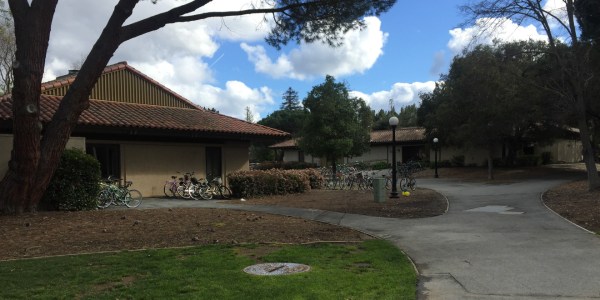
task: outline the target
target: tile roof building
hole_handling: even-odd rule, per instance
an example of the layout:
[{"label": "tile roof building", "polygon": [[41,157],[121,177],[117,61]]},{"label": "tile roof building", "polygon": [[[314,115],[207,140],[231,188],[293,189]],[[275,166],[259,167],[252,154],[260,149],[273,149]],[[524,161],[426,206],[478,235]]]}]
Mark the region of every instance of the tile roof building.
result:
[{"label": "tile roof building", "polygon": [[[221,177],[226,183],[226,175],[232,171],[248,169],[250,142],[258,140],[274,142],[290,137],[286,132],[219,114],[202,108],[155,81],[124,62],[106,67],[90,95],[90,106],[81,115],[67,147],[76,146],[95,156],[101,163],[104,177],[110,175],[134,181],[134,188],[141,190],[144,196],[158,196],[162,194],[165,181],[178,172],[194,171],[198,177]],[[42,93],[40,101],[41,124],[49,122],[76,75],[74,71],[67,75],[42,84]],[[12,100],[9,94],[0,98],[0,176],[6,171],[12,145]]]}]

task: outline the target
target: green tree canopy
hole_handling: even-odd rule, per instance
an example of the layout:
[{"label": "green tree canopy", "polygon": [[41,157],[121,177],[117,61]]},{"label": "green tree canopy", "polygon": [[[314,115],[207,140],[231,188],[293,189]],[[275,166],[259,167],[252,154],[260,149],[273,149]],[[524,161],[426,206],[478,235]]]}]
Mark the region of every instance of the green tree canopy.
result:
[{"label": "green tree canopy", "polygon": [[371,110],[361,98],[350,98],[347,86],[343,83],[336,82],[334,77],[327,75],[323,84],[314,87],[303,102],[304,106],[310,113],[303,128],[300,141],[300,148],[313,156],[324,157],[331,163],[334,172],[336,168],[336,161],[340,158],[359,155],[365,152],[369,147],[370,133],[372,122]]},{"label": "green tree canopy", "polygon": [[426,129],[430,138],[437,137],[446,144],[468,147],[484,148],[489,150],[488,163],[491,177],[493,151],[501,146],[510,149],[507,158],[510,162],[515,158],[517,149],[522,148],[524,144],[532,141],[541,142],[548,141],[552,136],[552,132],[557,126],[555,101],[550,101],[554,95],[532,86],[537,78],[525,78],[521,75],[531,68],[538,68],[538,61],[546,46],[542,43],[521,42],[508,44],[497,44],[493,46],[478,46],[473,50],[453,59],[449,73],[442,78],[443,83],[438,84],[433,92],[422,95],[422,103],[418,115]]},{"label": "green tree canopy", "polygon": [[299,134],[302,129],[305,120],[308,114],[308,112],[304,110],[277,110],[270,114],[266,117],[257,122],[258,124],[281,130],[289,133],[295,136]]}]

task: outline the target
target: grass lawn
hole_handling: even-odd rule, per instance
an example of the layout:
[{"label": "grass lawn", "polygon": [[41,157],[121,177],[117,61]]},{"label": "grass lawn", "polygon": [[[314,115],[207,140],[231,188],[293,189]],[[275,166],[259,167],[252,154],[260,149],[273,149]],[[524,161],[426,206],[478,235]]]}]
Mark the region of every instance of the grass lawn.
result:
[{"label": "grass lawn", "polygon": [[[0,299],[55,299],[59,298],[78,299],[285,299],[415,299],[417,279],[411,264],[403,254],[389,242],[380,240],[372,240],[353,244],[269,245],[226,246],[221,245],[97,254],[93,254],[0,262]],[[309,272],[280,276],[259,276],[246,274],[241,270],[250,265],[263,262],[288,262],[306,264],[312,268]]]}]

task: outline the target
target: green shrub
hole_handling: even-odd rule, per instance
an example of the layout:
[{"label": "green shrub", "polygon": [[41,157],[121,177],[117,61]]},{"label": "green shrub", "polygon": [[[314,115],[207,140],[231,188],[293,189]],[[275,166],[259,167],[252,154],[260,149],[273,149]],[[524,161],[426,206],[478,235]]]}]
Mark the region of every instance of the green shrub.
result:
[{"label": "green shrub", "polygon": [[239,171],[231,173],[227,176],[230,188],[235,197],[252,197],[272,195],[282,195],[294,193],[302,193],[310,190],[313,185],[316,188],[322,185],[323,179],[319,172],[313,169],[301,170],[287,170],[272,169],[268,170]]},{"label": "green shrub", "polygon": [[544,166],[545,165],[552,163],[553,159],[552,157],[552,153],[550,152],[542,152],[541,155],[541,162]]},{"label": "green shrub", "polygon": [[316,164],[312,163],[302,162],[280,162],[273,161],[269,162],[263,162],[253,165],[253,170],[258,170],[281,169],[286,170],[295,169],[302,169],[315,168]]},{"label": "green shrub", "polygon": [[540,156],[536,155],[525,155],[517,158],[517,165],[520,166],[536,166],[540,164],[541,160]]},{"label": "green shrub", "polygon": [[361,162],[357,161],[353,163],[352,162],[352,166],[357,170],[370,170],[371,168],[371,167],[368,163],[364,162]]},{"label": "green shrub", "polygon": [[[437,167],[440,168],[448,168],[452,166],[451,162],[448,160],[437,161]],[[432,164],[431,167],[435,167],[435,164]]]},{"label": "green shrub", "polygon": [[371,165],[371,169],[374,170],[380,170],[387,169],[391,168],[391,164],[385,161],[381,161],[374,163]]},{"label": "green shrub", "polygon": [[101,178],[100,163],[93,157],[78,149],[66,149],[61,157],[60,163],[49,185],[41,202],[41,208],[49,210],[61,210],[70,211],[95,209],[97,197],[100,188],[98,184]]},{"label": "green shrub", "polygon": [[464,167],[465,165],[465,156],[463,155],[455,155],[457,156],[453,156],[450,162],[452,167]]}]

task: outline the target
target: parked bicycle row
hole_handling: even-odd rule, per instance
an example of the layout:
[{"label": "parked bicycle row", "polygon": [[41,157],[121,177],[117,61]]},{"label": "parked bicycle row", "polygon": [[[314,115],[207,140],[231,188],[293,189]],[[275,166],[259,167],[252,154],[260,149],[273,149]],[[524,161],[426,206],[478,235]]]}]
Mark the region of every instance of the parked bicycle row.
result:
[{"label": "parked bicycle row", "polygon": [[[324,188],[328,189],[349,190],[366,190],[373,189],[373,178],[385,178],[385,188],[389,190],[392,185],[392,168],[385,174],[371,170],[358,170],[352,166],[342,165],[337,168],[335,175],[330,168],[321,168],[321,173],[325,180]],[[416,190],[416,180],[413,174],[424,169],[418,162],[410,161],[411,162],[397,164],[397,183],[402,191],[412,190]]]},{"label": "parked bicycle row", "polygon": [[101,187],[97,202],[98,202],[97,207],[103,209],[108,207],[111,205],[123,205],[132,208],[138,207],[141,203],[142,199],[142,194],[138,190],[128,188],[132,185],[132,181],[126,181],[121,185],[121,179],[112,178],[110,175],[106,181],[99,183]]},{"label": "parked bicycle row", "polygon": [[196,178],[194,172],[185,172],[182,177],[175,176],[171,176],[171,180],[166,181],[163,190],[166,197],[171,198],[175,198],[192,199],[197,200],[202,199],[209,200],[215,197],[219,197],[223,199],[230,199],[232,194],[230,189],[222,183],[221,177],[216,177],[209,181],[204,178]]}]

